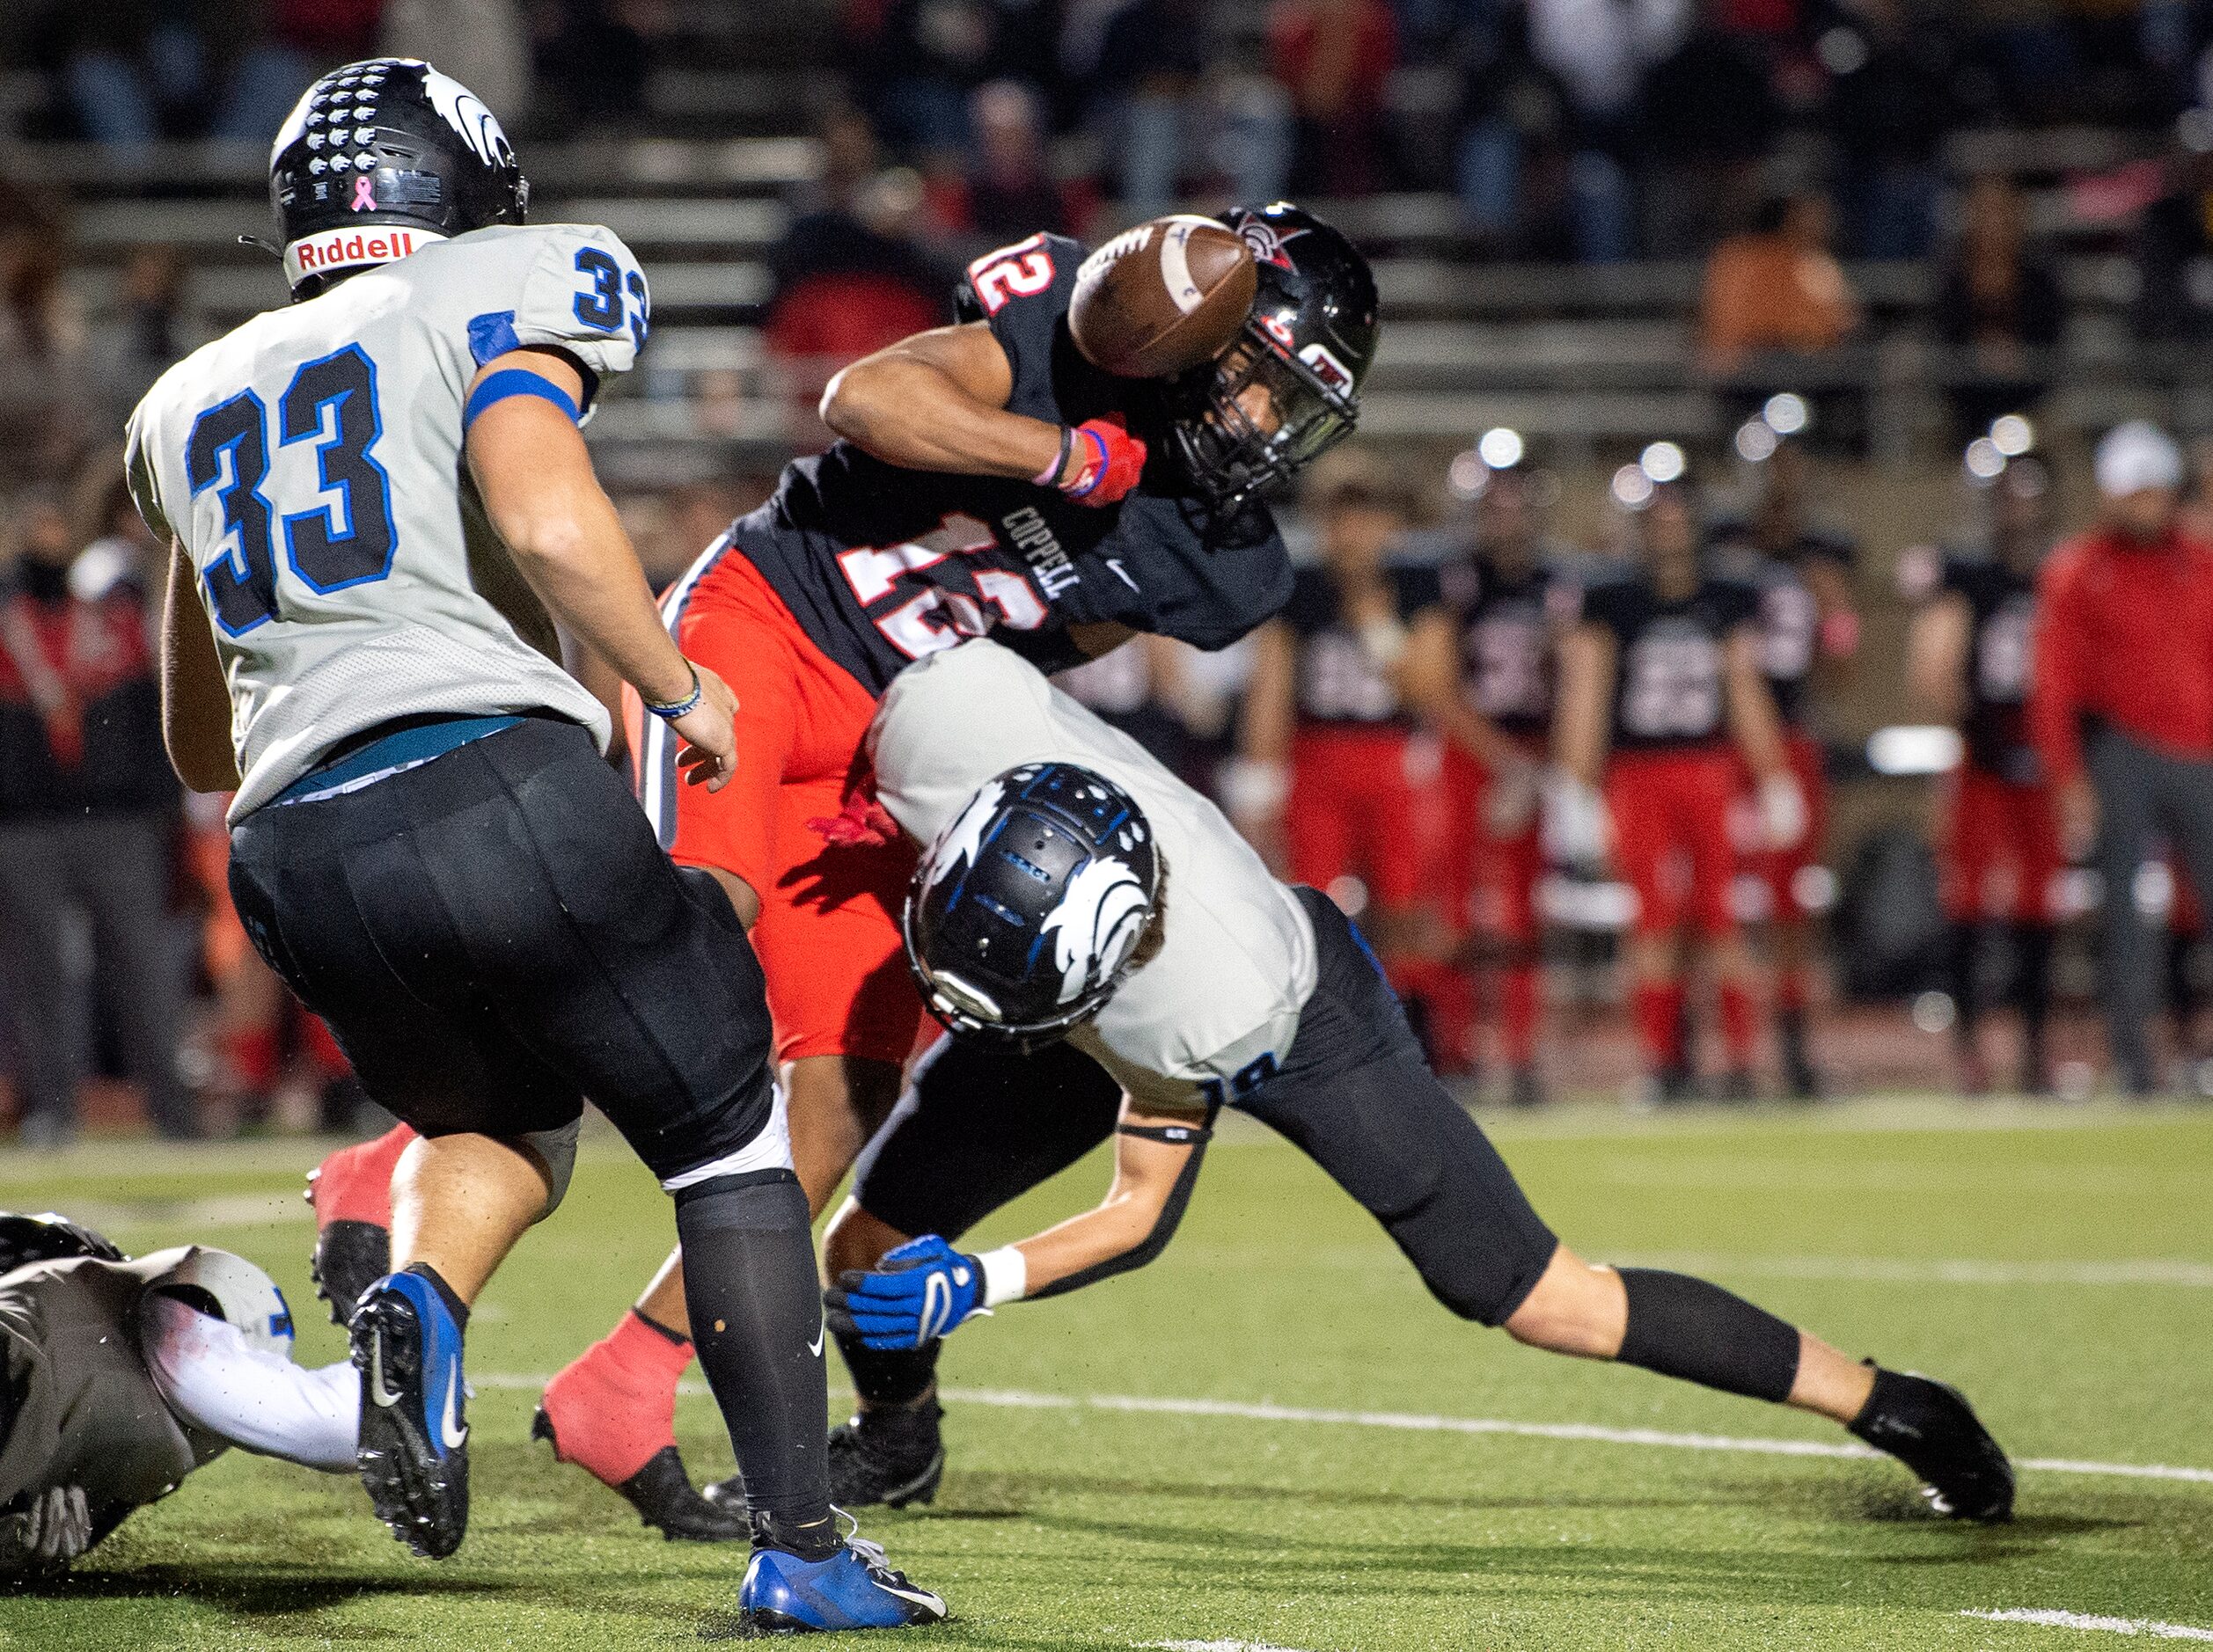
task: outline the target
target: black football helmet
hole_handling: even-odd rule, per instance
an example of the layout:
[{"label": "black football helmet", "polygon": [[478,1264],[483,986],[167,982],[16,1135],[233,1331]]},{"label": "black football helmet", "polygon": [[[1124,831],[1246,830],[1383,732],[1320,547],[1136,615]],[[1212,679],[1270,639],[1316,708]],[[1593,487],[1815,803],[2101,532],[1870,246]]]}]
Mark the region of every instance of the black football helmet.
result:
[{"label": "black football helmet", "polygon": [[1251,249],[1258,270],[1256,296],[1247,323],[1220,355],[1172,382],[1173,444],[1192,483],[1220,509],[1234,509],[1258,490],[1294,472],[1355,428],[1359,386],[1374,361],[1380,332],[1377,289],[1367,259],[1341,232],[1315,215],[1284,201],[1257,208],[1235,208],[1221,218]]},{"label": "black football helmet", "polygon": [[116,1262],[126,1260],[123,1253],[103,1235],[54,1212],[29,1215],[0,1211],[0,1274],[36,1262],[84,1256]]},{"label": "black football helmet", "polygon": [[407,254],[420,245],[495,223],[524,223],[530,188],[497,119],[465,87],[418,59],[379,58],[354,62],[323,76],[304,93],[274,141],[270,162],[270,190],[287,275],[296,300],[313,296],[348,273]]},{"label": "black football helmet", "polygon": [[1154,914],[1161,872],[1150,825],[1131,794],[1109,778],[1072,764],[1051,762],[1017,766],[985,785],[933,843],[914,874],[904,911],[903,931],[909,968],[927,1005],[951,1031],[1030,1046],[1052,1042],[1097,1012],[1117,986]]}]

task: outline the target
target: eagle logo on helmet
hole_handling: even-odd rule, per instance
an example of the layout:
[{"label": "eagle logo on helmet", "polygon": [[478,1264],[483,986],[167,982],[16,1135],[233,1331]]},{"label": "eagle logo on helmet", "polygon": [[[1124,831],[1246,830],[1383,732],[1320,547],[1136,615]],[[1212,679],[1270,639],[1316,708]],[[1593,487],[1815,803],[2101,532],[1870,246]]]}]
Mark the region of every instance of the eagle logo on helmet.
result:
[{"label": "eagle logo on helmet", "polygon": [[480,99],[465,85],[427,64],[424,68],[423,88],[436,112],[464,140],[487,165],[500,167],[515,164],[514,153],[500,123]]}]

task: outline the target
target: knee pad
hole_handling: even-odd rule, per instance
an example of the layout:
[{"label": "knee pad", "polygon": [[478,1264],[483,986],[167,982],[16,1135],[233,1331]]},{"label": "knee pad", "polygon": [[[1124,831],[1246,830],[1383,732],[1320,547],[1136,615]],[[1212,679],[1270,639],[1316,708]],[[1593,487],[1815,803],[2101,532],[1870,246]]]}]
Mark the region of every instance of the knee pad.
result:
[{"label": "knee pad", "polygon": [[581,1128],[581,1116],[556,1129],[526,1133],[510,1139],[510,1144],[537,1158],[547,1176],[550,1185],[546,1203],[536,1220],[540,1222],[553,1213],[563,1202],[573,1175]]}]

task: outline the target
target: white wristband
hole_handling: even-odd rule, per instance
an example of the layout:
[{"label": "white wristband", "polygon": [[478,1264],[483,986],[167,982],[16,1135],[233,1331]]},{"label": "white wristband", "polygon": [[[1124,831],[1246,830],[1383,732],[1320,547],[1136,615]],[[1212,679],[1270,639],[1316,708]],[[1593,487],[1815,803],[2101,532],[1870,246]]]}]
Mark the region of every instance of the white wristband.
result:
[{"label": "white wristband", "polygon": [[981,1254],[977,1259],[984,1275],[984,1291],[981,1305],[987,1309],[1024,1298],[1027,1288],[1027,1263],[1020,1249],[1010,1246]]}]

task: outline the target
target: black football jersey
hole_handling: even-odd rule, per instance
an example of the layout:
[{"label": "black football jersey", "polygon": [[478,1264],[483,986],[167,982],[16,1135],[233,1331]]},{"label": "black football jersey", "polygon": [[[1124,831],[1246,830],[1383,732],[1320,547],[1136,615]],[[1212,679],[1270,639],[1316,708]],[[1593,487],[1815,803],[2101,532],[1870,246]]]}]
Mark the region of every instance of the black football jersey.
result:
[{"label": "black football jersey", "polygon": [[1564,598],[1572,603],[1572,593],[1557,572],[1542,565],[1519,578],[1505,578],[1481,557],[1457,559],[1440,571],[1444,597],[1456,615],[1464,701],[1504,733],[1526,738],[1542,736],[1550,728],[1555,688],[1554,628]]},{"label": "black football jersey", "polygon": [[[1342,611],[1338,588],[1325,569],[1307,567],[1297,572],[1292,595],[1281,615],[1300,640],[1294,683],[1296,716],[1300,726],[1411,726],[1412,720],[1386,674],[1380,669]],[[1441,601],[1437,569],[1428,564],[1393,563],[1385,568],[1397,618],[1404,624]]]},{"label": "black football jersey", "polygon": [[1042,234],[978,259],[956,293],[960,319],[985,321],[1005,352],[1013,376],[1008,411],[1068,426],[1119,411],[1150,448],[1140,486],[1116,506],[1088,508],[1028,481],[898,468],[844,441],[787,467],[773,500],[734,525],[725,550],[752,560],[817,645],[876,694],[911,660],[986,632],[1050,673],[1081,662],[1066,627],[1111,621],[1212,650],[1227,647],[1282,606],[1293,583],[1285,546],[1264,505],[1222,517],[1187,493],[1166,441],[1167,421],[1153,384],[1115,378],[1092,367],[1075,348],[1066,321],[1082,250],[1074,240]]},{"label": "black football jersey", "polygon": [[1970,609],[1971,626],[1966,668],[1967,710],[1962,727],[1967,761],[1974,767],[2019,785],[2039,780],[2041,770],[2026,729],[2026,705],[2031,675],[2035,594],[2034,580],[1989,558],[1945,557],[1939,589],[1961,595]]},{"label": "black football jersey", "polygon": [[1617,751],[1660,750],[1711,745],[1726,738],[1726,645],[1733,632],[1758,621],[1758,595],[1751,587],[1710,575],[1683,600],[1663,603],[1643,577],[1596,585],[1583,595],[1582,619],[1609,630],[1616,644],[1616,683],[1612,711],[1611,744]]},{"label": "black football jersey", "polygon": [[1758,599],[1759,649],[1762,669],[1785,724],[1803,725],[1809,710],[1808,687],[1818,649],[1820,618],[1817,600],[1802,571],[1811,562],[1827,562],[1850,576],[1858,561],[1854,542],[1843,535],[1808,530],[1782,555],[1762,552],[1740,530],[1725,527],[1715,534],[1713,565],[1718,574],[1751,587]]}]

